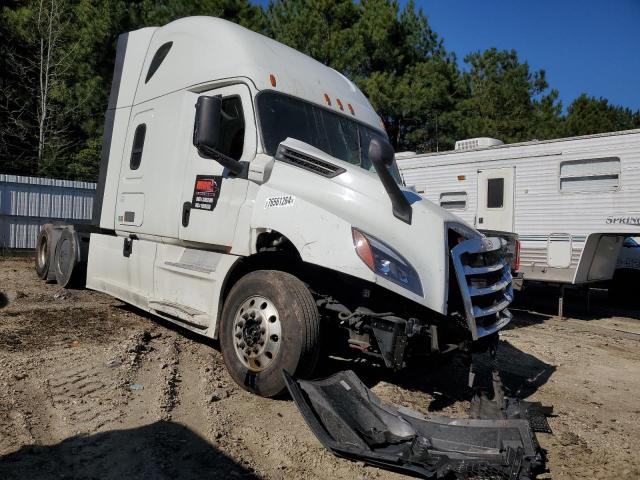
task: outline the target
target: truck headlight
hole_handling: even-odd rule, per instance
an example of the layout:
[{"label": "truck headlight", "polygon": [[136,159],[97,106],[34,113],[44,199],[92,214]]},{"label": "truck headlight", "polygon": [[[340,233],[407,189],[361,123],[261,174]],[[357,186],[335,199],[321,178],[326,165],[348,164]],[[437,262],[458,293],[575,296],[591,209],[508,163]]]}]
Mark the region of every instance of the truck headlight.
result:
[{"label": "truck headlight", "polygon": [[353,241],[357,254],[364,263],[376,274],[405,288],[420,296],[423,296],[423,289],[418,275],[414,268],[397,252],[387,245],[376,239],[363,233],[355,228],[352,228]]}]

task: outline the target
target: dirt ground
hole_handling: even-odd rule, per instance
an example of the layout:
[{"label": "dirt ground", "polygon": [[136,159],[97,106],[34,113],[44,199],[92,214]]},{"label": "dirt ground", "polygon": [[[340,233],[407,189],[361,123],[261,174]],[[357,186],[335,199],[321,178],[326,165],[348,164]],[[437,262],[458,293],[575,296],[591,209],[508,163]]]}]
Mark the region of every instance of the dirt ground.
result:
[{"label": "dirt ground", "polygon": [[[243,392],[227,375],[217,345],[156,319],[107,296],[92,291],[66,290],[38,281],[30,259],[0,259],[0,479],[120,479],[125,478],[158,479],[250,478],[397,479],[402,476],[334,457],[319,444],[290,400],[267,400]],[[512,393],[554,407],[555,416],[549,419],[554,434],[537,434],[548,455],[550,472],[542,478],[640,478],[640,456],[635,449],[640,441],[640,311],[613,309],[601,294],[592,295],[589,311],[582,296],[570,296],[566,302],[567,321],[555,318],[554,290],[529,288],[512,310],[516,319],[502,335],[499,357],[503,380]],[[394,375],[383,369],[349,362],[336,363],[329,368],[353,368],[383,400],[427,412],[463,417],[469,404],[469,393],[465,388],[467,371],[453,354],[433,359],[420,368]]]}]

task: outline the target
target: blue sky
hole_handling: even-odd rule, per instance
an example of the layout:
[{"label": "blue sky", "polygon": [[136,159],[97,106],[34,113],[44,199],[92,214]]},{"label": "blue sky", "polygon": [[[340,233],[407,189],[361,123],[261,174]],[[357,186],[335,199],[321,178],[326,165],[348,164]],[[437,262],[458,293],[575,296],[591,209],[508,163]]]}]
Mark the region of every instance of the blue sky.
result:
[{"label": "blue sky", "polygon": [[460,61],[467,53],[492,47],[517,50],[521,61],[526,60],[532,69],[545,69],[550,87],[558,89],[565,109],[572,100],[583,92],[596,97],[605,97],[612,103],[640,110],[640,0],[538,0],[534,1],[508,0],[416,0],[416,6],[422,9],[429,18],[431,26],[444,40],[446,49],[456,52]]},{"label": "blue sky", "polygon": [[[612,103],[638,110],[640,106],[640,0],[415,0],[416,6],[426,13],[434,30],[444,39],[446,48],[457,53],[460,63],[467,53],[492,47],[500,49],[516,49],[522,62],[527,61],[532,69],[545,69],[550,87],[558,89],[565,109],[572,100],[583,92],[596,97],[605,97]],[[269,0],[252,0],[265,6]],[[399,0],[403,6],[408,0]]]}]

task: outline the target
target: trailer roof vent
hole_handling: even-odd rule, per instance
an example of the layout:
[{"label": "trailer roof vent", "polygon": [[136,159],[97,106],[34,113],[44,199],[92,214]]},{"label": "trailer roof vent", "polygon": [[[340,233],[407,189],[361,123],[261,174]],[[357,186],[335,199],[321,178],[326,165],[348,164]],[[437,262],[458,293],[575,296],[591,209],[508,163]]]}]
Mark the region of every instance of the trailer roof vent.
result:
[{"label": "trailer roof vent", "polygon": [[457,141],[455,143],[455,151],[463,151],[486,148],[505,144],[501,140],[485,137],[480,137],[478,138],[468,139]]}]

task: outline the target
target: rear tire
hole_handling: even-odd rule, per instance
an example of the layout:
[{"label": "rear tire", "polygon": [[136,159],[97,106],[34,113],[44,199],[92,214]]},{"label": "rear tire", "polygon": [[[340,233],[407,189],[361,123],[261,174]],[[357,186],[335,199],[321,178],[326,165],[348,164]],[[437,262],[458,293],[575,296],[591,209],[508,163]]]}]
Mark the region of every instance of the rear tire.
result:
[{"label": "rear tire", "polygon": [[316,304],[308,288],[296,277],[288,273],[271,270],[258,270],[245,275],[234,285],[225,301],[219,333],[221,348],[226,367],[236,383],[246,390],[265,397],[272,397],[281,394],[286,388],[282,374],[283,369],[298,378],[308,377],[312,374],[318,362],[320,341],[319,329],[320,317]]},{"label": "rear tire", "polygon": [[53,264],[56,281],[61,287],[68,288],[79,285],[82,274],[80,265],[81,257],[79,239],[77,234],[72,227],[66,227],[61,233],[55,248],[54,265]]},{"label": "rear tire", "polygon": [[41,279],[46,280],[48,276],[53,255],[54,238],[52,224],[44,224],[37,237],[35,261],[35,269],[37,274]]}]

